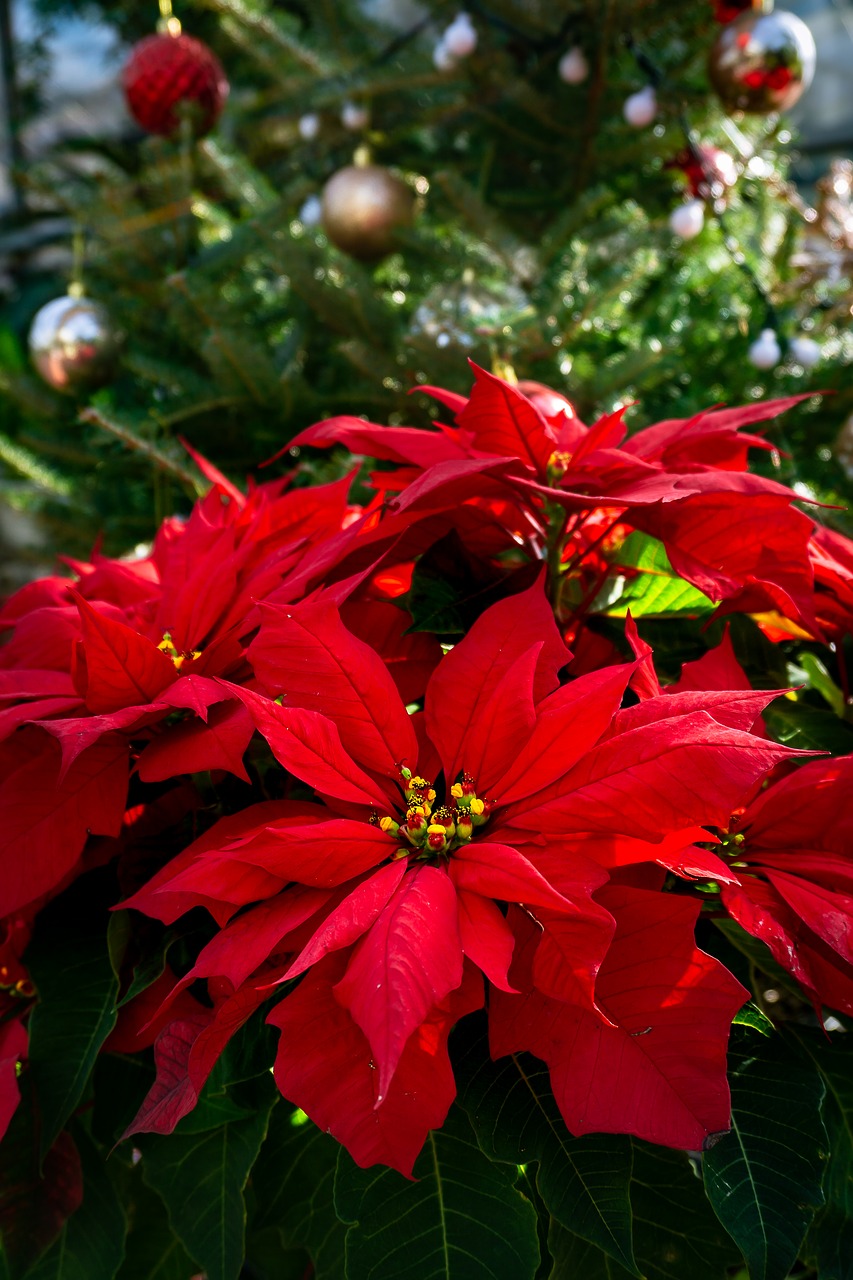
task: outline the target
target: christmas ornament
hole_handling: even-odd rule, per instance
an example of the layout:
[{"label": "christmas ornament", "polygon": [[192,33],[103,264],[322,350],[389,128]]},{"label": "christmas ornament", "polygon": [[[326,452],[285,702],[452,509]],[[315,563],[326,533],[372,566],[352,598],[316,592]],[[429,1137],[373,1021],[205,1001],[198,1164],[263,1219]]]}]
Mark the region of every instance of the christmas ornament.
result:
[{"label": "christmas ornament", "polygon": [[700,234],[704,226],[705,214],[704,202],[700,199],[694,199],[679,206],[670,213],[669,224],[674,234],[685,240],[691,239]]},{"label": "christmas ornament", "polygon": [[478,283],[471,272],[465,271],[461,280],[437,284],[430,289],[412,316],[409,328],[409,341],[427,352],[433,347],[459,350],[469,354],[486,345],[488,338],[517,322],[530,312],[528,296],[518,286],[508,285],[499,290]]},{"label": "christmas ornament", "polygon": [[715,20],[722,24],[729,23],[745,11],[752,9],[762,9],[764,0],[712,0]]},{"label": "christmas ornament", "polygon": [[808,335],[801,334],[794,337],[789,343],[789,353],[793,360],[805,369],[811,369],[821,360],[822,350],[820,344]]},{"label": "christmas ornament", "polygon": [[657,97],[653,85],[648,85],[628,97],[623,106],[623,114],[627,123],[636,128],[646,127],[656,118],[658,111]]},{"label": "christmas ornament", "polygon": [[442,40],[436,44],[433,54],[433,63],[436,69],[441,72],[447,72],[455,69],[458,64],[457,59],[452,56]]},{"label": "christmas ornament", "polygon": [[71,293],[48,302],[36,313],[29,332],[28,345],[32,362],[43,380],[56,390],[68,394],[86,393],[112,380],[117,368],[123,337],[113,323],[107,310],[103,305],[86,297]]},{"label": "christmas ornament", "polygon": [[442,39],[448,51],[454,58],[461,59],[469,56],[476,49],[478,37],[469,15],[465,12],[460,12],[444,32]]},{"label": "christmas ornament", "polygon": [[315,227],[320,225],[322,218],[322,202],[320,196],[313,194],[306,198],[299,210],[298,218],[306,227]]},{"label": "christmas ornament", "polygon": [[748,350],[748,358],[755,367],[762,370],[769,370],[776,366],[781,359],[781,348],[775,331],[770,328],[765,328],[760,335],[750,346]]},{"label": "christmas ornament", "polygon": [[347,102],[343,106],[341,112],[341,122],[348,131],[358,132],[366,129],[370,121],[370,111],[365,105],[351,102]]},{"label": "christmas ornament", "polygon": [[170,18],[166,30],[145,38],[133,47],[123,72],[123,86],[129,109],[136,122],[149,134],[168,136],[177,131],[184,116],[189,118],[196,136],[202,136],[212,129],[220,115],[228,95],[229,85],[220,61],[204,43],[182,33],[176,19]]},{"label": "christmas ornament", "polygon": [[738,177],[737,165],[732,157],[721,149],[709,144],[687,147],[669,162],[667,167],[674,167],[680,169],[686,177],[689,189],[694,196],[706,199],[717,199],[724,196],[726,189],[735,185]]},{"label": "christmas ornament", "polygon": [[327,182],[322,195],[322,225],[327,236],[338,248],[360,261],[378,261],[396,248],[396,231],[411,226],[414,216],[415,195],[412,189],[382,166],[370,164],[353,164],[338,171]]},{"label": "christmas ornament", "polygon": [[798,17],[783,11],[769,13],[745,12],[722,28],[711,50],[708,67],[711,83],[727,110],[766,114],[791,108],[810,85],[814,75],[816,60],[815,42],[809,29]]},{"label": "christmas ornament", "polygon": [[587,79],[589,72],[589,66],[581,47],[575,46],[567,51],[561,58],[558,64],[558,73],[561,80],[567,84],[576,85],[582,83]]},{"label": "christmas ornament", "polygon": [[318,136],[321,124],[320,116],[316,113],[311,112],[300,116],[297,126],[301,138],[306,141],[312,141]]}]

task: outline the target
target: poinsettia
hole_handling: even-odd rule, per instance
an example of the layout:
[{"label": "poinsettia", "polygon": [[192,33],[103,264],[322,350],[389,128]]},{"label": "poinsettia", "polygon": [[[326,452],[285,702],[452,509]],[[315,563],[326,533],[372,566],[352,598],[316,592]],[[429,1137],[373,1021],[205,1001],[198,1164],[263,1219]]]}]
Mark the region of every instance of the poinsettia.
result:
[{"label": "poinsettia", "polygon": [[299,598],[334,562],[338,544],[349,546],[347,480],[309,491],[287,492],[283,480],[254,489],[247,497],[201,460],[216,483],[186,521],[168,520],[160,529],[148,557],[121,561],[97,555],[90,563],[71,562],[77,580],[52,578],[25,587],[4,604],[0,624],[13,632],[0,651],[0,739],[5,739],[9,764],[0,783],[0,853],[11,869],[0,890],[0,918],[60,886],[78,861],[88,834],[117,836],[127,794],[133,742],[136,768],[143,782],[159,782],[178,775],[211,769],[231,771],[246,779],[242,757],[254,728],[246,711],[214,677],[252,678],[245,660],[245,638],[256,624],[257,602],[287,584],[286,598]]},{"label": "poinsettia", "polygon": [[[668,901],[642,908],[649,927],[675,958],[659,972],[651,993],[624,985],[619,955],[607,967],[626,905],[624,895],[598,897],[611,872],[587,853],[596,838],[619,837],[656,850],[676,868],[689,866],[697,824],[726,822],[733,799],[790,751],[746,731],[772,694],[734,692],[726,699],[655,697],[638,707],[618,710],[637,663],[604,669],[561,685],[559,675],[569,658],[541,582],[489,608],[429,677],[423,713],[409,715],[379,654],[348,632],[332,599],[320,597],[288,607],[266,605],[247,656],[275,701],[244,687],[234,688],[280,765],[319,797],[269,802],[221,820],[125,903],[167,922],[195,906],[206,906],[221,928],[176,990],[201,977],[225,980],[241,1008],[255,1008],[258,993],[302,977],[269,1018],[283,1032],[275,1073],[282,1091],[346,1144],[361,1165],[382,1161],[408,1173],[429,1129],[440,1124],[454,1095],[446,1039],[455,1020],[483,1002],[482,976],[510,1002],[535,997],[536,1020],[525,1046],[543,1055],[552,1004],[576,1027],[582,1052],[601,1054],[601,1070],[615,1070],[639,1019],[676,1003],[683,1012],[641,1048],[658,1087],[642,1120],[635,1101],[618,1091],[605,1104],[592,1090],[583,1123],[689,1147],[728,1123],[724,1057],[728,1024],[746,994],[723,968],[689,944],[693,909]],[[160,1079],[132,1128],[162,1123],[162,1096],[196,1097],[205,1072],[188,1067],[181,1079]],[[532,955],[515,973],[519,920],[536,934]],[[681,1093],[683,1106],[672,1116],[672,1093]]]},{"label": "poinsettia", "polygon": [[616,551],[627,529],[641,530],[662,542],[674,572],[729,610],[773,610],[816,627],[811,608],[812,574],[807,547],[813,522],[790,504],[797,496],[785,486],[746,471],[748,448],[768,446],[762,437],[741,432],[744,426],[770,419],[802,400],[803,396],[702,413],[690,419],[663,422],[627,437],[623,410],[607,415],[588,429],[563,408],[547,417],[537,405],[546,402],[473,365],[476,380],[469,399],[434,388],[424,388],[455,414],[456,425],[429,432],[403,427],[384,427],[347,417],[329,419],[302,432],[295,443],[322,446],[338,441],[354,451],[398,464],[398,473],[381,472],[373,479],[389,497],[390,509],[411,521],[432,520],[439,512],[466,507],[505,525],[505,549],[524,546],[533,559],[547,558],[552,569],[552,596],[561,615],[584,614],[604,579],[565,601],[558,581],[566,571],[590,579],[588,559],[621,526],[623,531],[612,550]]},{"label": "poinsettia", "polygon": [[786,777],[776,781],[734,811],[724,833],[724,846],[735,881],[721,886],[722,905],[745,930],[765,943],[778,963],[796,977],[818,1008],[823,1005],[853,1014],[853,804],[853,756],[808,762]]}]

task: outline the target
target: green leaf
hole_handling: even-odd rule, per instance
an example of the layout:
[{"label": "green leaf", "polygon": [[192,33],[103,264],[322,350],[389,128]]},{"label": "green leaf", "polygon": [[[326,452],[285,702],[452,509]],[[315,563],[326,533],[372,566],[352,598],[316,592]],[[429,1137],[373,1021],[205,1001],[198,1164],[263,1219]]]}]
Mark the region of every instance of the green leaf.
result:
[{"label": "green leaf", "polygon": [[706,1192],[718,1217],[743,1252],[752,1280],[782,1280],[789,1272],[816,1209],[825,1202],[820,1184],[828,1145],[820,1111],[825,1088],[814,1066],[801,1060],[777,1037],[767,1038],[745,1030],[734,1036],[729,1069],[732,1097],[732,1128],[706,1152],[703,1163]]},{"label": "green leaf", "polygon": [[[634,1168],[631,1193],[634,1216],[634,1252],[645,1280],[725,1280],[729,1267],[740,1261],[739,1253],[714,1216],[687,1155],[634,1140]],[[548,1244],[555,1262],[550,1280],[629,1280],[630,1273],[599,1249],[552,1221]]]},{"label": "green leaf", "polygon": [[517,1167],[491,1163],[479,1149],[465,1113],[453,1108],[442,1129],[431,1133],[414,1167],[414,1183],[394,1171],[382,1167],[360,1170],[342,1149],[335,1182],[335,1202],[339,1217],[353,1224],[346,1236],[346,1280],[533,1280],[539,1263],[536,1217],[532,1204],[516,1189]]},{"label": "green leaf", "polygon": [[258,1209],[252,1219],[252,1229],[260,1231],[273,1226],[277,1229],[286,1248],[305,1247],[314,1265],[314,1280],[340,1280],[344,1273],[344,1243],[346,1228],[337,1217],[334,1205],[334,1182],[340,1144],[320,1130],[300,1111],[280,1104],[272,1114],[268,1134],[252,1173],[252,1184]]},{"label": "green leaf", "polygon": [[833,754],[847,754],[853,752],[853,727],[840,719],[833,711],[820,707],[815,707],[801,700],[793,701],[786,697],[780,697],[770,704],[763,714],[768,731],[776,741],[798,749],[828,751]]},{"label": "green leaf", "polygon": [[105,1155],[78,1124],[74,1130],[74,1137],[81,1159],[83,1178],[83,1197],[81,1205],[66,1223],[61,1234],[26,1276],[26,1280],[113,1280],[123,1260],[125,1248],[126,1221],[122,1204],[107,1172]]},{"label": "green leaf", "polygon": [[159,1196],[144,1184],[141,1177],[137,1172],[129,1200],[129,1215],[132,1226],[127,1238],[125,1260],[118,1274],[117,1280],[188,1280],[197,1269],[170,1227],[166,1208]]},{"label": "green leaf", "polygon": [[161,1195],[167,1206],[172,1229],[210,1280],[236,1280],[242,1266],[246,1215],[243,1191],[267,1129],[270,1111],[277,1096],[270,1076],[262,1081],[268,1088],[251,1087],[256,1099],[252,1115],[197,1134],[144,1135],[137,1140],[142,1153],[142,1171],[147,1184]]},{"label": "green leaf", "polygon": [[819,693],[829,705],[836,716],[844,717],[846,709],[844,693],[834,681],[824,663],[814,654],[808,651],[802,651],[799,656],[800,665],[806,674],[810,685]]},{"label": "green leaf", "polygon": [[823,1115],[829,1138],[829,1156],[824,1175],[823,1188],[826,1204],[816,1215],[808,1234],[804,1252],[809,1260],[814,1259],[821,1280],[853,1280],[853,1045],[848,1036],[840,1036],[829,1042],[823,1032],[797,1029],[796,1039],[818,1070],[826,1088]]},{"label": "green leaf", "polygon": [[80,1101],[100,1048],[115,1025],[118,980],[112,965],[107,937],[108,916],[74,911],[68,895],[64,895],[39,916],[34,938],[26,954],[26,962],[38,992],[38,1000],[30,1019],[29,1061],[42,1122],[40,1149],[42,1159]]},{"label": "green leaf", "polygon": [[626,540],[619,552],[619,566],[639,570],[638,575],[627,580],[620,578],[608,590],[608,595],[593,606],[595,611],[611,617],[624,617],[629,609],[633,617],[662,616],[676,614],[700,614],[709,612],[715,607],[709,598],[674,572],[662,543],[658,540],[635,531]]},{"label": "green leaf", "polygon": [[740,1009],[733,1019],[734,1024],[748,1027],[765,1036],[774,1035],[774,1027],[772,1022],[754,1002],[749,1002]]},{"label": "green leaf", "polygon": [[546,1064],[525,1053],[491,1061],[486,1038],[482,1033],[469,1041],[456,1060],[461,1102],[469,1116],[482,1150],[491,1159],[523,1164],[538,1161],[536,1183],[541,1196],[551,1215],[563,1226],[599,1247],[632,1273],[639,1276],[633,1253],[629,1191],[633,1156],[629,1137],[621,1135],[591,1135],[576,1139],[568,1131],[553,1096]]}]

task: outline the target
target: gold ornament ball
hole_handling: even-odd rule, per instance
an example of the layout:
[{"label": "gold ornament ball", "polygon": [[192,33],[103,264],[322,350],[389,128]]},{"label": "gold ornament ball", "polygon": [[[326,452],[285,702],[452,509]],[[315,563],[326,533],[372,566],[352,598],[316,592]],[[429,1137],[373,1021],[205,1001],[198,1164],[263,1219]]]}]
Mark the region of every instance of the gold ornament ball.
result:
[{"label": "gold ornament ball", "polygon": [[103,305],[86,297],[68,295],[51,300],[36,313],[29,332],[28,344],[32,363],[44,381],[56,390],[71,395],[88,392],[109,382],[115,374],[121,353],[122,336]]},{"label": "gold ornament ball", "polygon": [[712,85],[727,110],[766,114],[790,109],[812,82],[816,63],[816,46],[808,26],[798,17],[783,11],[764,13],[749,11],[722,27],[710,53],[708,69]]},{"label": "gold ornament ball", "polygon": [[413,190],[382,166],[368,164],[347,166],[336,173],[326,183],[322,196],[322,226],[330,241],[344,252],[361,261],[377,261],[397,248],[396,234],[398,230],[411,226],[414,218],[415,196]]}]

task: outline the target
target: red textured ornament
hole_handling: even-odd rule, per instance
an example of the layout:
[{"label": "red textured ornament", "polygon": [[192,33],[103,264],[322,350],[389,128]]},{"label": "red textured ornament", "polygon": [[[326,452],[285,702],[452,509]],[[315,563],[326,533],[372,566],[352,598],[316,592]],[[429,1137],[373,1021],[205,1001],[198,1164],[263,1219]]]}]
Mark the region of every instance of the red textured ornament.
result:
[{"label": "red textured ornament", "polygon": [[753,0],[712,0],[715,20],[723,25],[732,21],[742,13],[752,9],[763,9],[763,4],[758,4]]},{"label": "red textured ornament", "polygon": [[183,110],[187,111],[197,136],[206,135],[218,120],[228,95],[229,85],[222,64],[204,43],[188,35],[162,33],[146,37],[134,47],[123,72],[123,86],[130,111],[137,123],[148,133],[169,136],[179,128]]},{"label": "red textured ornament", "polygon": [[685,148],[666,164],[666,168],[678,168],[684,173],[691,194],[695,197],[704,199],[719,198],[725,194],[726,189],[735,185],[738,177],[737,165],[729,154],[710,144],[701,144],[697,146]]}]

